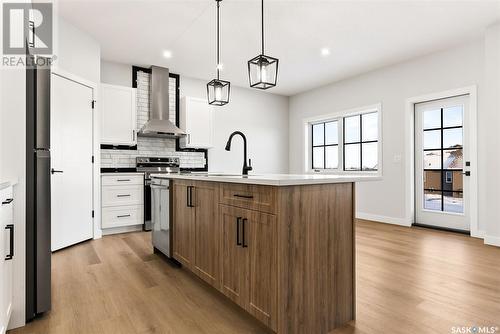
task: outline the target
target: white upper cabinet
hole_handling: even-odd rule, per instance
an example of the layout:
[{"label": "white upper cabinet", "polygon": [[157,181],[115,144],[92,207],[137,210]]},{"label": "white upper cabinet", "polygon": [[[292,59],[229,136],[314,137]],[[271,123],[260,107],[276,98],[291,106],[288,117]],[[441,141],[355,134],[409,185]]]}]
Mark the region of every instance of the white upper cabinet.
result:
[{"label": "white upper cabinet", "polygon": [[128,87],[105,84],[101,84],[100,94],[101,98],[100,104],[101,122],[101,144],[124,145],[128,145],[132,146],[137,144],[136,127],[137,122],[136,117],[136,89]]},{"label": "white upper cabinet", "polygon": [[180,146],[183,148],[209,148],[213,147],[213,109],[210,107],[205,99],[194,98],[190,97],[182,97],[180,113],[180,126],[188,135],[180,139]]}]

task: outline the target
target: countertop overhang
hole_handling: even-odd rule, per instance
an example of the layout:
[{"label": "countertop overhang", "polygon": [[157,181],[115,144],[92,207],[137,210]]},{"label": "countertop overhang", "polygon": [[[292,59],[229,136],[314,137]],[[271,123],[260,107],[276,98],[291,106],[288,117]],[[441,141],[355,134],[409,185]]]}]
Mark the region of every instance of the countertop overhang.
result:
[{"label": "countertop overhang", "polygon": [[187,174],[151,174],[151,178],[168,179],[177,179],[203,181],[220,182],[278,186],[308,185],[319,184],[346,183],[370,181],[377,181],[383,179],[377,175],[350,175],[344,174],[340,175],[310,174],[263,174],[249,175],[245,176],[241,175],[217,173],[189,173]]}]

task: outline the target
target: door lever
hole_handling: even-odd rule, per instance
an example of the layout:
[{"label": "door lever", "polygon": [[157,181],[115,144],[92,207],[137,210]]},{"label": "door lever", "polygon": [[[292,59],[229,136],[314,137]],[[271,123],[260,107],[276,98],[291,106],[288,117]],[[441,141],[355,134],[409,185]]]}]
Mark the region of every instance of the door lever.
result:
[{"label": "door lever", "polygon": [[59,173],[63,173],[63,171],[61,170],[55,170],[53,167],[51,170],[51,174]]},{"label": "door lever", "polygon": [[461,173],[466,176],[470,176],[471,174],[471,172],[470,171],[466,171]]}]

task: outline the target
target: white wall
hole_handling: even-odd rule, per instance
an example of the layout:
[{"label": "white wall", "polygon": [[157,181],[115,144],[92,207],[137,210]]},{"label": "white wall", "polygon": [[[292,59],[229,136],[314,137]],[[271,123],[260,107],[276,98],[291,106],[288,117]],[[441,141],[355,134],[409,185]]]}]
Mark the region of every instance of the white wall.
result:
[{"label": "white wall", "polygon": [[[248,156],[251,160],[254,168],[253,173],[288,173],[288,97],[266,93],[256,90],[231,86],[230,104],[222,107],[214,107],[214,148],[209,150],[208,161],[210,171],[218,172],[241,173],[243,161],[243,148],[240,137],[235,137],[230,153],[224,150],[227,139],[233,131],[240,130],[247,136],[248,146]],[[101,76],[104,83],[131,86],[131,65],[119,64],[108,61],[101,61]],[[180,72],[180,95],[206,99],[206,81],[184,77]]]},{"label": "white wall", "polygon": [[[405,205],[408,194],[405,188],[405,152],[405,103],[408,98],[473,85],[478,85],[480,101],[482,97],[484,62],[484,44],[481,40],[414,60],[395,65],[293,96],[290,100],[290,172],[299,173],[304,171],[304,155],[303,118],[351,109],[382,102],[383,117],[383,181],[360,183],[357,188],[357,210],[359,216],[387,222],[408,225],[410,218],[406,215]],[[483,133],[479,140],[479,147],[489,147],[489,152],[480,151],[479,161],[475,162],[484,168],[489,154],[497,155],[493,146],[485,141],[486,135],[492,135],[484,132],[489,127],[488,118],[494,114],[494,110],[483,110],[479,109],[479,133]],[[485,200],[487,186],[484,179],[480,183],[479,203]],[[483,206],[480,219],[480,228],[485,229],[486,218],[483,213],[496,207],[492,205],[487,208]]]},{"label": "white wall", "polygon": [[132,81],[132,69],[131,65],[101,60],[101,75],[100,79],[102,83],[131,87]]},{"label": "white wall", "polygon": [[54,65],[63,70],[71,73],[77,76],[96,83],[100,83],[100,45],[90,36],[86,33],[80,30],[59,16],[56,21],[56,28],[54,46],[54,53],[57,58]]},{"label": "white wall", "polygon": [[480,125],[479,134],[479,148],[480,156],[484,157],[480,166],[479,176],[481,185],[487,185],[483,191],[483,195],[480,201],[479,211],[483,218],[483,225],[485,229],[485,243],[500,246],[500,215],[498,207],[500,184],[497,174],[500,167],[500,156],[498,152],[500,141],[500,133],[499,129],[500,123],[500,22],[487,29],[485,34],[484,73],[484,86],[483,88],[484,96],[479,96],[482,108],[479,112]]},{"label": "white wall", "polygon": [[[231,87],[230,103],[222,107],[214,107],[214,148],[209,150],[209,170],[216,172],[241,173],[243,162],[243,145],[240,137],[234,137],[232,147],[230,152],[225,151],[225,145],[230,134],[238,129],[246,135],[248,143],[248,157],[252,159],[253,173],[288,173],[288,98],[283,96],[275,95],[251,89],[236,87]],[[180,90],[182,95],[206,99],[206,81],[181,77]]]}]

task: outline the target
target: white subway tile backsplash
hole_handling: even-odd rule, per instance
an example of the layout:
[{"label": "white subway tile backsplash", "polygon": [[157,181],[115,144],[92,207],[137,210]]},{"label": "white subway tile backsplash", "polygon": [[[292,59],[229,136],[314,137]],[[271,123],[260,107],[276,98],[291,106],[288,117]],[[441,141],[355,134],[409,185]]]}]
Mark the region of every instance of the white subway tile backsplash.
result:
[{"label": "white subway tile backsplash", "polygon": [[[128,168],[135,167],[135,157],[141,156],[180,157],[181,168],[200,168],[205,166],[206,160],[203,153],[197,152],[179,152],[175,151],[175,140],[163,138],[156,138],[138,137],[137,144],[137,150],[101,150],[101,168]],[[149,111],[150,107],[149,94],[149,73],[138,72],[137,79],[137,131],[149,120]],[[175,78],[170,78],[170,120],[175,123]]]}]

